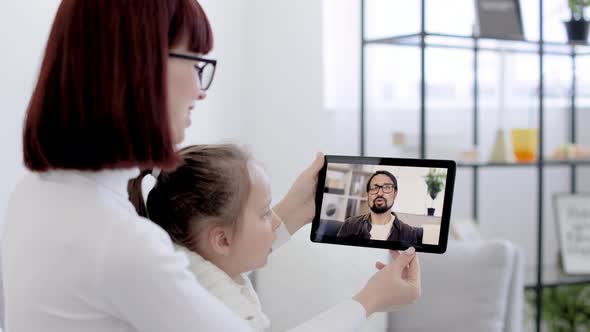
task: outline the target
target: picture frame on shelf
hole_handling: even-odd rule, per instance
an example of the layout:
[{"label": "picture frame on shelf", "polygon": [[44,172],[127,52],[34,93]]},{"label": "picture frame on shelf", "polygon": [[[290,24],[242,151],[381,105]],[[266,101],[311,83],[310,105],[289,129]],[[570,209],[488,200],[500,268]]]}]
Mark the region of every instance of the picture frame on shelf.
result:
[{"label": "picture frame on shelf", "polygon": [[590,275],[590,193],[579,193],[575,194],[554,194],[554,208],[556,221],[562,268],[565,274],[576,275]]},{"label": "picture frame on shelf", "polygon": [[473,35],[483,38],[491,38],[513,40],[524,40],[524,30],[519,0],[475,0],[477,24]]}]

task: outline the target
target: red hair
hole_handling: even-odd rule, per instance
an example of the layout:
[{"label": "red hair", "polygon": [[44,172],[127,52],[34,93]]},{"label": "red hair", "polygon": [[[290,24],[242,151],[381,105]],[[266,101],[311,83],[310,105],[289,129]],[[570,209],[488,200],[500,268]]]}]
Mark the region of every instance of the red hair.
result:
[{"label": "red hair", "polygon": [[63,0],[56,15],[48,40],[37,83],[28,106],[24,128],[23,154],[26,167],[33,171],[45,171],[51,169],[97,170],[106,168],[147,167],[172,168],[178,163],[168,117],[166,89],[166,67],[169,49],[187,41],[189,49],[197,53],[206,54],[213,48],[212,31],[206,15],[196,0]]}]

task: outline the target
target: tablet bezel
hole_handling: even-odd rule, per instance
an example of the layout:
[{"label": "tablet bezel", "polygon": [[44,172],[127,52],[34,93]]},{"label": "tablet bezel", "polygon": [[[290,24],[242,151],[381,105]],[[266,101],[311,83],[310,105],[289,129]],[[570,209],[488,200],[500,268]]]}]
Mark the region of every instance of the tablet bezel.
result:
[{"label": "tablet bezel", "polygon": [[[452,204],[456,171],[456,163],[451,160],[427,159],[390,158],[380,157],[364,157],[346,156],[326,155],[324,159],[324,165],[318,175],[318,179],[315,199],[316,209],[311,229],[310,238],[312,242],[387,249],[398,250],[404,250],[412,246],[419,252],[435,253],[440,254],[445,253],[447,246]],[[447,175],[441,220],[441,224],[439,237],[439,241],[437,245],[425,244],[418,244],[405,241],[391,241],[371,240],[348,238],[341,238],[332,236],[318,235],[317,231],[320,225],[321,213],[328,163],[336,163],[370,165],[435,168],[442,168],[447,169]]]}]

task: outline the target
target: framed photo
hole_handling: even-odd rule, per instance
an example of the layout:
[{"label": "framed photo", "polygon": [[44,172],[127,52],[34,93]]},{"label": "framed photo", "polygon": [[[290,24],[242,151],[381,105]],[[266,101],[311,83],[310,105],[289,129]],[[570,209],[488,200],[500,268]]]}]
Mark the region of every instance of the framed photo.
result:
[{"label": "framed photo", "polygon": [[475,35],[484,38],[490,38],[514,40],[524,40],[524,33],[520,5],[518,0],[476,0],[476,6],[477,28]]},{"label": "framed photo", "polygon": [[565,273],[577,275],[584,274],[590,274],[590,192],[583,194],[556,194],[554,197],[554,206],[562,264]]}]

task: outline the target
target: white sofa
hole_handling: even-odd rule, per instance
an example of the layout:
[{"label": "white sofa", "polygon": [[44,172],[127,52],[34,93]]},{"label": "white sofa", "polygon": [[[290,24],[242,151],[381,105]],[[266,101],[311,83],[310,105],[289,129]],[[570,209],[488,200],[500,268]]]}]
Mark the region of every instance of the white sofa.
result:
[{"label": "white sofa", "polygon": [[390,315],[389,324],[389,331],[416,332],[420,331],[487,332],[485,331],[510,332],[522,331],[523,325],[524,275],[523,260],[520,251],[506,241],[486,241],[474,243],[469,242],[451,243],[446,254],[441,256],[431,255],[421,255],[423,295],[419,302]]},{"label": "white sofa", "polygon": [[[523,298],[523,261],[519,250],[507,241],[482,241],[478,242],[451,242],[446,253],[442,255],[420,254],[422,273],[423,295],[417,303],[392,314],[377,314],[370,318],[362,331],[444,331],[513,332],[522,330]],[[257,287],[264,310],[272,321],[272,331],[282,331],[303,321],[343,299],[348,298],[359,289],[374,271],[374,261],[387,259],[388,252],[384,250],[310,243],[308,228],[299,232],[290,242],[273,254],[267,267],[257,272],[255,276]]]}]

